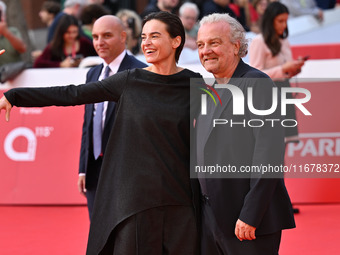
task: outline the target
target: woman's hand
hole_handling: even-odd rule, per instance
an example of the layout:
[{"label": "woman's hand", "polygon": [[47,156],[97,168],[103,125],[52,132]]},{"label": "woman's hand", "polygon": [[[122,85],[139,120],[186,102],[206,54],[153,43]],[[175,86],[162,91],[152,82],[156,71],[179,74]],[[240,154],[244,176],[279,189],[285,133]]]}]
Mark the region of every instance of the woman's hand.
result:
[{"label": "woman's hand", "polygon": [[10,118],[10,112],[12,108],[12,106],[6,98],[4,95],[0,100],[0,114],[2,110],[5,110],[6,114],[6,121],[8,122]]},{"label": "woman's hand", "polygon": [[301,69],[305,62],[303,59],[297,59],[299,60],[295,60],[289,61],[282,65],[282,69],[285,74],[290,78],[296,75],[301,72]]}]

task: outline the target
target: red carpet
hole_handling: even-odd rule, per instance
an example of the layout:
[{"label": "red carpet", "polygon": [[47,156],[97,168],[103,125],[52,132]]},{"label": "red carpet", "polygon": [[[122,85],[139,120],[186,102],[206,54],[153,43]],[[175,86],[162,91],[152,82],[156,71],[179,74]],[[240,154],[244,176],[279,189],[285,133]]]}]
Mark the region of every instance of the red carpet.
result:
[{"label": "red carpet", "polygon": [[[84,206],[0,206],[0,255],[85,255],[89,223],[87,208]],[[297,255],[306,254],[310,255],[339,254],[340,248],[340,204],[333,205],[301,205],[297,206],[300,210],[300,214],[296,215],[297,229],[289,230],[284,231],[281,246],[280,255]]]},{"label": "red carpet", "polygon": [[280,251],[280,255],[322,255],[326,254],[331,255],[340,254],[340,204],[325,205],[319,204],[321,205],[296,205],[296,208],[300,208],[300,213],[295,215],[296,224],[297,226],[295,229],[283,231],[283,237]]},{"label": "red carpet", "polygon": [[86,206],[33,206],[33,207],[19,206],[9,207],[5,206],[0,206],[0,255],[70,255],[85,254],[86,248],[89,225],[88,213]]}]

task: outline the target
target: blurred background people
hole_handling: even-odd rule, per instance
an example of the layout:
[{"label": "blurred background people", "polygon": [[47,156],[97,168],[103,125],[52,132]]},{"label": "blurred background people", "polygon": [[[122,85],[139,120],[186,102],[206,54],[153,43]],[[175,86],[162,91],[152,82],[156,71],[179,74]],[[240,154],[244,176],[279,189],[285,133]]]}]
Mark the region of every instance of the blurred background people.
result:
[{"label": "blurred background people", "polygon": [[[280,2],[271,2],[268,6],[263,15],[261,25],[261,33],[255,37],[250,45],[249,51],[250,57],[250,65],[264,72],[273,79],[279,88],[290,86],[289,79],[301,72],[301,69],[304,64],[304,60],[302,59],[293,60],[292,53],[287,37],[288,37],[288,31],[287,22],[289,14],[288,8]],[[298,126],[285,128],[285,142],[294,142],[298,141],[298,132],[297,127]],[[294,105],[287,105],[287,114],[286,119],[296,119],[295,110]],[[287,97],[293,98],[290,93]]]},{"label": "blurred background people", "polygon": [[203,4],[202,8],[201,17],[214,13],[227,13],[231,16],[235,18],[236,18],[236,16],[232,9],[229,7],[230,1],[231,0],[206,0]]},{"label": "blurred background people", "polygon": [[90,4],[100,4],[100,5],[104,3],[104,0],[87,0],[87,3]]},{"label": "blurred background people", "polygon": [[79,26],[77,18],[71,15],[64,14],[60,20],[57,29],[51,42],[44,50],[42,54],[36,59],[34,63],[34,67],[40,68],[55,67],[77,67],[82,59],[83,58],[89,56],[95,56],[96,53],[91,42],[85,37],[80,35],[79,30]]},{"label": "blurred background people", "polygon": [[[39,13],[39,16],[42,22],[48,27],[50,27],[56,15],[60,12],[61,8],[61,4],[54,1],[45,1],[42,5],[41,9]],[[36,59],[36,58],[40,56],[42,52],[42,50],[36,50],[31,52],[32,61],[34,62]]]},{"label": "blurred background people", "polygon": [[267,0],[253,0],[251,4],[250,11],[251,21],[250,30],[253,32],[257,34],[260,33],[260,25],[262,17],[269,3],[269,1]]},{"label": "blurred background people", "polygon": [[62,12],[58,13],[52,23],[48,30],[47,42],[49,43],[52,39],[53,37],[59,22],[62,16],[66,14],[72,15],[78,19],[79,19],[82,8],[87,5],[87,0],[65,0],[64,4],[64,8]]},{"label": "blurred background people", "polygon": [[182,22],[185,29],[186,35],[186,39],[184,47],[186,47],[194,50],[197,49],[196,40],[197,39],[198,25],[197,23],[200,11],[199,10],[196,4],[189,2],[185,2],[179,9],[179,16]]},{"label": "blurred background people", "polygon": [[280,2],[287,6],[292,17],[295,17],[303,15],[311,15],[315,16],[315,18],[321,22],[323,21],[323,11],[322,9],[318,7],[315,0],[281,0]]},{"label": "blurred background people", "polygon": [[0,1],[0,49],[5,49],[7,54],[3,54],[0,59],[0,66],[6,64],[18,62],[22,60],[21,55],[22,53],[26,52],[26,46],[22,39],[21,35],[18,29],[14,27],[8,27],[6,20],[6,13],[7,5],[2,1]]},{"label": "blurred background people", "polygon": [[127,34],[126,43],[126,50],[127,48],[129,54],[137,55],[137,54],[141,53],[140,42],[140,38],[142,26],[142,22],[140,16],[135,12],[131,10],[126,9],[122,9],[116,13],[116,15],[122,22],[125,28],[126,34]]},{"label": "blurred background people", "polygon": [[142,19],[149,14],[153,12],[165,11],[173,13],[175,13],[180,1],[178,0],[158,0],[156,1],[152,1],[145,7],[144,11],[140,15]]},{"label": "blurred background people", "polygon": [[39,13],[39,16],[42,22],[47,25],[48,28],[52,23],[55,17],[61,10],[61,8],[60,3],[58,3],[54,1],[45,1],[42,5],[41,9]]},{"label": "blurred background people", "polygon": [[237,19],[241,24],[245,30],[245,31],[249,31],[250,29],[250,5],[249,0],[231,0],[229,6],[233,11],[235,14]]},{"label": "blurred background people", "polygon": [[111,14],[110,13],[110,11],[100,4],[89,4],[83,8],[80,15],[81,27],[84,34],[89,40],[92,40],[92,30],[94,22],[99,18],[105,15]]},{"label": "blurred background people", "polygon": [[333,9],[338,1],[336,0],[316,0],[317,6],[322,9],[326,10],[327,9]]},{"label": "blurred background people", "polygon": [[219,14],[227,13],[232,17],[238,20],[246,31],[249,31],[249,27],[247,23],[250,18],[248,17],[250,16],[249,11],[249,5],[248,0],[206,0],[203,4],[201,13],[201,17],[203,17],[213,13],[221,13]]}]

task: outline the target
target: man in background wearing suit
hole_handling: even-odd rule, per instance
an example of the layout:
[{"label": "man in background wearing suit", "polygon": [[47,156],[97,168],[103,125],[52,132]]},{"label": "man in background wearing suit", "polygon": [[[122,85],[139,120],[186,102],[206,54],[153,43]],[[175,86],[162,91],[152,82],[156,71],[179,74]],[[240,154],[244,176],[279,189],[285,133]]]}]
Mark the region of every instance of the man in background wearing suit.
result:
[{"label": "man in background wearing suit", "polygon": [[[85,105],[85,109],[82,136],[80,157],[78,187],[80,193],[86,195],[90,219],[91,218],[95,195],[103,157],[108,139],[114,123],[116,102],[104,102],[97,104],[91,104]],[[94,24],[92,33],[93,37],[93,44],[98,56],[104,60],[104,63],[91,68],[87,74],[86,82],[90,82],[104,79],[111,75],[121,71],[129,69],[146,67],[146,65],[132,56],[128,55],[125,49],[126,39],[126,33],[123,25],[119,18],[111,15],[107,15],[98,19]],[[99,122],[99,130],[96,129],[95,124]],[[94,120],[96,115],[99,117],[99,121]]]},{"label": "man in background wearing suit", "polygon": [[[247,43],[244,30],[238,22],[227,14],[213,14],[203,18],[200,23],[197,42],[200,60],[205,69],[213,74],[216,80],[215,87],[221,98],[222,105],[212,103],[207,100],[207,114],[198,115],[195,126],[196,132],[196,165],[201,166],[230,166],[236,168],[236,172],[223,173],[216,178],[207,178],[204,172],[199,175],[202,197],[202,255],[224,254],[233,255],[271,255],[278,254],[282,230],[296,227],[291,204],[281,173],[272,175],[254,173],[236,174],[245,166],[278,166],[283,165],[284,153],[284,128],[279,124],[272,125],[266,122],[263,126],[254,123],[248,124],[250,120],[255,119],[259,120],[272,119],[282,120],[279,109],[268,115],[255,114],[249,110],[245,102],[244,107],[244,115],[235,115],[233,111],[241,107],[235,105],[236,98],[232,95],[230,90],[225,88],[217,89],[216,84],[224,84],[228,87],[232,84],[242,91],[246,100],[249,87],[253,89],[252,97],[254,108],[262,111],[272,108],[272,91],[275,86],[266,74],[244,63],[241,58],[247,54]],[[227,124],[213,126],[213,119],[219,119],[228,120]],[[233,121],[234,125],[229,124]]]}]

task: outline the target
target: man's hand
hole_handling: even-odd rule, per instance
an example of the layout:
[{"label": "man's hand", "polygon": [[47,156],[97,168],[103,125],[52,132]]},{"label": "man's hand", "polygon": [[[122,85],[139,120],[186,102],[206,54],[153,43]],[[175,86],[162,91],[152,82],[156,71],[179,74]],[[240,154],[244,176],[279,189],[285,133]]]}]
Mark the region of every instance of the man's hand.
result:
[{"label": "man's hand", "polygon": [[252,226],[245,223],[239,219],[238,219],[236,223],[235,232],[236,237],[241,241],[246,240],[252,240],[256,239],[255,234],[255,232],[256,228]]},{"label": "man's hand", "polygon": [[85,196],[86,196],[85,180],[85,175],[80,175],[78,179],[78,189],[81,194]]},{"label": "man's hand", "polygon": [[6,114],[6,121],[8,122],[10,118],[10,113],[12,106],[6,98],[4,95],[0,100],[0,114],[2,110],[5,110]]}]

